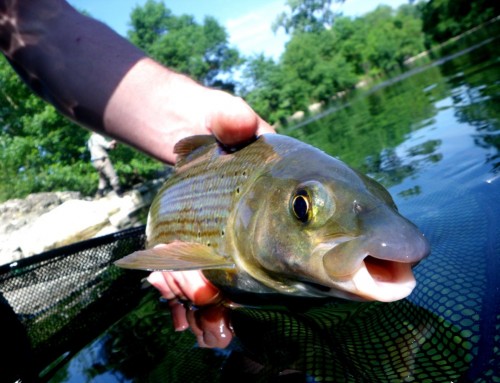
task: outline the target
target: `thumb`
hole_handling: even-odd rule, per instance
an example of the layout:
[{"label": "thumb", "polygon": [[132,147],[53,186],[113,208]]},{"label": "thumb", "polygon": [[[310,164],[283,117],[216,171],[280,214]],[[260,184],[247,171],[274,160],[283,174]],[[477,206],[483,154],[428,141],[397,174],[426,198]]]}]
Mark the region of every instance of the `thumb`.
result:
[{"label": "thumb", "polygon": [[206,121],[207,127],[216,137],[222,143],[230,146],[240,144],[253,138],[256,134],[266,132],[273,131],[271,127],[260,118],[243,99],[228,94],[217,90],[217,96],[213,98],[213,107],[211,108]]}]

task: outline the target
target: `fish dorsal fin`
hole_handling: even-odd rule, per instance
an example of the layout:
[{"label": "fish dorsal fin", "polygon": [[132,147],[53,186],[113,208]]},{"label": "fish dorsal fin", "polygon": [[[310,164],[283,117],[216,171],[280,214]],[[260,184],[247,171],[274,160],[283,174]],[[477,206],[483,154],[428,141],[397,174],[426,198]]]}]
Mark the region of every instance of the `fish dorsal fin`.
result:
[{"label": "fish dorsal fin", "polygon": [[210,135],[194,135],[182,139],[175,144],[174,148],[174,152],[177,156],[177,163],[178,163],[186,159],[188,156],[199,148],[211,145],[217,142],[214,136]]},{"label": "fish dorsal fin", "polygon": [[204,269],[225,268],[231,268],[235,267],[234,261],[228,260],[216,253],[214,249],[206,245],[195,243],[176,241],[171,243],[158,245],[153,248],[135,252],[115,262],[117,266],[131,269],[167,271],[174,271]]}]

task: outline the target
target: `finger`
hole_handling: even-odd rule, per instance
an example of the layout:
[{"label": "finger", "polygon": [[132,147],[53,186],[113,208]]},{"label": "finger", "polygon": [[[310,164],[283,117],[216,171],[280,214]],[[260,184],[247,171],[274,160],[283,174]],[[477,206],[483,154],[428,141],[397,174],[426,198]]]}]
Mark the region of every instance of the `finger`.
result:
[{"label": "finger", "polygon": [[200,337],[202,337],[203,331],[200,326],[198,322],[198,317],[199,316],[195,315],[198,310],[191,309],[186,311],[186,319],[188,323],[189,328],[194,335],[195,335],[197,339]]},{"label": "finger", "polygon": [[222,305],[212,305],[203,308],[198,321],[202,329],[204,329],[203,339],[205,344],[209,347],[213,347],[224,348],[228,346],[233,337],[233,332],[230,323],[230,310],[226,307]]},{"label": "finger", "polygon": [[174,299],[175,300],[170,300],[168,304],[170,309],[171,314],[175,331],[183,331],[189,328],[189,324],[186,317],[186,309],[183,304],[181,304],[178,300]]},{"label": "finger", "polygon": [[218,140],[227,145],[235,145],[249,140],[256,135],[259,125],[259,118],[246,102],[240,98],[232,96],[223,92],[217,91],[213,93],[212,106],[209,112],[206,123],[209,130],[216,136]]},{"label": "finger", "polygon": [[155,271],[150,274],[147,279],[149,283],[157,289],[158,289],[160,293],[164,298],[169,299],[174,299],[175,295],[172,291],[168,285],[162,272]]},{"label": "finger", "polygon": [[219,290],[208,281],[200,270],[188,270],[190,271],[172,272],[171,275],[175,281],[178,288],[186,299],[192,302],[196,305],[207,305],[216,302],[219,298]]},{"label": "finger", "polygon": [[163,272],[164,277],[171,291],[174,293],[175,297],[184,300],[190,300],[186,295],[185,291],[185,287],[184,287],[187,283],[182,276],[182,271],[180,272]]},{"label": "finger", "polygon": [[175,299],[173,298],[187,299],[183,293],[177,284],[170,272],[152,272],[148,278],[148,282],[160,291],[161,295],[167,299]]},{"label": "finger", "polygon": [[186,317],[190,328],[197,340],[199,346],[203,348],[223,348],[227,347],[233,338],[233,334],[229,325],[229,316],[227,308],[226,308],[221,305],[212,305],[195,310],[191,310],[186,313]]},{"label": "finger", "polygon": [[257,134],[259,135],[267,133],[276,133],[274,127],[269,124],[261,118],[259,116],[259,121]]}]

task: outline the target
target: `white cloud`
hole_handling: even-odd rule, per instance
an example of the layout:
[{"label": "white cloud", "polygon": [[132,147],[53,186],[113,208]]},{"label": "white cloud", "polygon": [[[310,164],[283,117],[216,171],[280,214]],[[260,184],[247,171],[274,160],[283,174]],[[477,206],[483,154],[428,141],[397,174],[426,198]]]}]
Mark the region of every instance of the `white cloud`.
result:
[{"label": "white cloud", "polygon": [[266,56],[278,58],[283,50],[288,37],[283,31],[279,31],[275,34],[271,31],[271,26],[278,14],[284,11],[284,1],[274,1],[254,10],[251,12],[236,18],[226,20],[226,26],[230,39],[230,43],[238,47],[241,52],[245,55],[250,55],[263,52]]},{"label": "white cloud", "polygon": [[[271,30],[271,26],[273,22],[279,14],[287,9],[284,0],[275,0],[239,17],[228,19],[226,22],[226,26],[230,39],[230,43],[238,48],[243,54],[248,56],[254,54],[263,53],[268,56],[278,59],[281,54],[284,50],[284,47],[289,38],[281,28],[275,35]],[[334,9],[338,10],[345,16],[355,17],[360,16],[375,9],[380,4],[385,4],[395,8],[404,3],[408,3],[408,0],[346,0],[341,4],[335,4]]]},{"label": "white cloud", "polygon": [[377,6],[382,4],[391,6],[392,8],[396,8],[405,3],[410,2],[407,0],[346,0],[342,4],[338,6],[338,10],[345,16],[356,17],[361,16],[369,12],[374,10]]}]

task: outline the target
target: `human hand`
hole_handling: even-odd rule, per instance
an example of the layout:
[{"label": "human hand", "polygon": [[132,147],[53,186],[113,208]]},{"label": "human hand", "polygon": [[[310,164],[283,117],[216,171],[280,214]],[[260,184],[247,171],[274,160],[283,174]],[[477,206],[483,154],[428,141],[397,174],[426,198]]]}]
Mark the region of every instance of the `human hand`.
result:
[{"label": "human hand", "polygon": [[[41,0],[34,2],[12,1],[0,1],[0,50],[6,55],[28,85],[67,116],[82,125],[128,144],[161,161],[169,163],[175,163],[174,146],[180,139],[192,135],[213,133],[220,141],[229,146],[249,140],[253,135],[273,131],[242,99],[221,91],[207,88],[186,76],[175,72],[149,58],[139,49],[103,24],[76,11],[65,0]],[[59,65],[49,65],[55,62]]]},{"label": "human hand", "polygon": [[274,132],[273,128],[258,116],[244,100],[222,91],[204,87],[188,77],[171,71],[147,57],[135,64],[122,80],[108,102],[104,117],[106,134],[117,138],[164,162],[175,163],[174,145],[180,140],[188,136],[204,134],[214,134],[220,142],[229,146],[246,142],[257,134]]},{"label": "human hand", "polygon": [[[244,100],[224,92],[203,87],[182,76],[177,76],[171,80],[171,86],[190,90],[187,95],[189,102],[183,99],[183,91],[177,92],[177,97],[167,104],[171,112],[169,116],[171,123],[169,127],[176,126],[176,129],[171,129],[167,132],[171,138],[163,141],[175,142],[184,137],[196,134],[214,134],[219,141],[228,146],[240,144],[259,134],[274,132],[273,128],[259,117]],[[200,345],[220,347],[231,339],[228,323],[227,309],[217,304],[222,298],[218,289],[209,282],[203,275],[201,271],[163,272],[153,272],[148,279],[169,302],[175,329],[181,331],[190,328],[197,337]],[[178,299],[191,302],[197,306],[211,306],[198,310],[187,310],[184,304],[180,303]],[[157,132],[157,137],[164,137],[165,130]],[[161,149],[168,156],[169,152],[164,145]],[[167,161],[168,157],[162,157]],[[150,146],[151,151],[155,150]]]},{"label": "human hand", "polygon": [[206,121],[205,126],[208,131],[215,135],[218,140],[224,144],[229,146],[241,144],[251,139],[256,135],[275,132],[271,126],[259,117],[243,99],[231,95],[222,91],[210,90],[213,95],[207,95],[211,100],[212,104],[206,112]]},{"label": "human hand", "polygon": [[[196,337],[200,347],[210,348],[214,347],[223,348],[229,344],[233,336],[229,318],[229,309],[222,304],[222,297],[218,289],[209,282],[199,270],[168,272],[152,272],[148,278],[149,283],[159,290],[163,297],[169,300],[168,304],[170,309],[175,330],[180,332],[190,328]],[[191,303],[200,307],[196,309]]]}]

